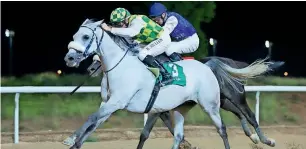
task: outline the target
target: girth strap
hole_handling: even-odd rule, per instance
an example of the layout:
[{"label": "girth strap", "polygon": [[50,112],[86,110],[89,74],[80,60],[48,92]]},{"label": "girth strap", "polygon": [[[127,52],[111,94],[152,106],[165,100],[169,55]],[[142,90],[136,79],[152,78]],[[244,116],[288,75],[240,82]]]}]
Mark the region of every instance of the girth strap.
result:
[{"label": "girth strap", "polygon": [[154,104],[158,94],[160,90],[160,84],[158,83],[156,83],[151,94],[151,96],[144,112],[144,113],[148,113],[152,108]]}]

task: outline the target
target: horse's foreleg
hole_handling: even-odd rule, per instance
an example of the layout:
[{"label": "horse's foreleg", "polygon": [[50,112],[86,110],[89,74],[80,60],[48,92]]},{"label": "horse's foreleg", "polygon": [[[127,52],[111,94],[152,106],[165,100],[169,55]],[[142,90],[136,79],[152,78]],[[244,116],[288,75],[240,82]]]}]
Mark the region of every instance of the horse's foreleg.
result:
[{"label": "horse's foreleg", "polygon": [[[71,147],[72,146],[75,144],[75,139],[76,141],[77,136],[80,136],[81,128],[78,128],[80,129],[76,130],[73,134],[68,137],[62,142],[63,144]],[[100,108],[106,103],[103,99],[100,105]]]},{"label": "horse's foreleg", "polygon": [[149,114],[149,115],[144,128],[141,133],[139,142],[137,148],[138,149],[142,149],[145,142],[149,137],[149,135],[152,129],[156,122],[158,117],[159,117],[161,113],[155,113],[153,114]]},{"label": "horse's foreleg", "polygon": [[72,149],[77,148],[77,149],[81,148],[81,147],[84,142],[92,132],[94,132],[98,126],[109,118],[111,114],[118,110],[119,108],[117,104],[113,104],[108,102],[107,103],[106,102],[102,108],[101,108],[96,112],[90,116],[89,117],[88,119],[79,130],[79,133],[77,137],[76,135],[75,144],[69,149]]},{"label": "horse's foreleg", "polygon": [[99,121],[95,122],[97,123],[91,126],[87,129],[85,134],[83,134],[83,135],[79,140],[79,146],[81,146],[86,140],[99,126],[99,125],[107,119],[108,119],[111,114],[104,116],[103,118],[98,120]]}]

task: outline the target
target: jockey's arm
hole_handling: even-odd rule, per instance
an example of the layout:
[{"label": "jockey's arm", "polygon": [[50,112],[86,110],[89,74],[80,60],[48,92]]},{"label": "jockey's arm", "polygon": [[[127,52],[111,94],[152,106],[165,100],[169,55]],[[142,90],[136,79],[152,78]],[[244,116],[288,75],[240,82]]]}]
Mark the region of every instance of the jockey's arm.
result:
[{"label": "jockey's arm", "polygon": [[131,23],[131,25],[129,27],[125,28],[118,28],[112,27],[111,32],[112,33],[119,36],[124,37],[130,37],[130,38],[135,36],[140,33],[140,32],[143,27],[143,21],[137,18],[135,18]]},{"label": "jockey's arm", "polygon": [[163,29],[169,31],[167,32],[171,33],[177,25],[178,23],[178,19],[176,17],[172,16],[170,17],[169,17],[165,23],[165,26],[164,24]]}]

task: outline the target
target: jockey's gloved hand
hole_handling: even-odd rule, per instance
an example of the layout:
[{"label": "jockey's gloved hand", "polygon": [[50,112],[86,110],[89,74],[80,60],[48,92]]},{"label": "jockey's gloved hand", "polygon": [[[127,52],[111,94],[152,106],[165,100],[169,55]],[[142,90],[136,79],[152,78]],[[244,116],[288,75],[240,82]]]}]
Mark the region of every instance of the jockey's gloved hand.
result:
[{"label": "jockey's gloved hand", "polygon": [[132,55],[137,55],[141,49],[140,48],[139,46],[136,46],[128,49],[134,54]]},{"label": "jockey's gloved hand", "polygon": [[100,27],[106,31],[110,32],[112,27],[106,24],[107,23],[103,23],[100,25],[102,26]]}]

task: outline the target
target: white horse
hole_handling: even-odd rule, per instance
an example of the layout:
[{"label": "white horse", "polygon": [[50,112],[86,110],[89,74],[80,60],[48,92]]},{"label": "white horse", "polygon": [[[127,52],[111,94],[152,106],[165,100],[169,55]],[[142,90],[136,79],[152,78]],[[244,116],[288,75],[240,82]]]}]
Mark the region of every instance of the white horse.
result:
[{"label": "white horse", "polygon": [[[100,25],[103,21],[94,22],[90,20],[86,19],[73,37],[73,41],[69,43],[68,47],[69,51],[64,58],[68,67],[76,67],[91,54],[99,54],[104,64],[104,72],[107,73],[109,80],[111,95],[109,100],[99,108],[99,110],[92,114],[79,130],[75,136],[75,144],[70,148],[80,148],[89,135],[102,123],[110,117],[115,111],[124,109],[136,113],[144,113],[156,83],[156,77],[136,56],[128,54],[128,50],[124,50],[114,41],[117,37],[109,34],[100,28]],[[198,61],[194,60],[182,60],[184,61],[174,62],[183,68],[183,72],[186,77],[186,86],[168,85],[161,88],[155,101],[149,113],[157,113],[174,110],[174,140],[173,148],[177,149],[184,136],[183,132],[184,118],[181,113],[176,111],[175,109],[189,100],[201,106],[203,111],[207,112],[210,117],[213,121],[219,133],[223,140],[226,149],[230,148],[227,137],[225,125],[222,122],[219,111],[220,103],[220,91],[217,79],[212,71],[209,67]],[[230,78],[245,79],[257,76],[264,73],[269,70],[269,64],[262,61],[253,64],[249,67],[241,69],[235,69],[230,67],[219,61],[215,62],[228,74]],[[229,81],[227,78],[223,81]]]}]

